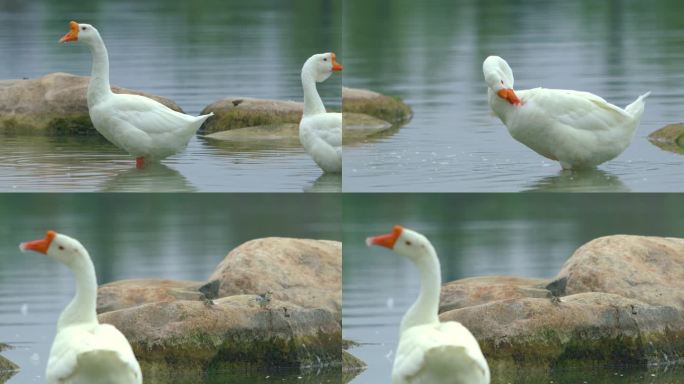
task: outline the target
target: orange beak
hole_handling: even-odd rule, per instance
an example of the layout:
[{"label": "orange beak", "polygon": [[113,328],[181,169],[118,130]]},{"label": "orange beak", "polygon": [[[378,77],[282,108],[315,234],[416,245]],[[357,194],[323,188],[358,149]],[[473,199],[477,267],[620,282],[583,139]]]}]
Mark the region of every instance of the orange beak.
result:
[{"label": "orange beak", "polygon": [[395,225],[391,233],[385,235],[381,235],[367,238],[366,242],[368,246],[375,245],[382,246],[390,249],[394,249],[393,248],[397,240],[401,235],[403,231],[403,227],[399,225]]},{"label": "orange beak", "polygon": [[520,105],[522,101],[518,98],[513,89],[509,88],[507,89],[502,89],[497,92],[497,95],[503,99],[507,100],[510,104],[515,105]]},{"label": "orange beak", "polygon": [[336,61],[336,55],[333,51],[333,53],[331,53],[332,59],[332,70],[335,71],[341,71],[343,70],[343,66]]},{"label": "orange beak", "polygon": [[58,41],[61,43],[72,41],[78,41],[79,26],[77,22],[73,21],[72,20],[69,24],[71,30]]},{"label": "orange beak", "polygon": [[44,254],[46,254],[49,248],[51,243],[56,235],[54,231],[51,230],[46,232],[45,238],[37,240],[26,242],[20,244],[20,249],[23,251],[27,251],[29,250]]}]

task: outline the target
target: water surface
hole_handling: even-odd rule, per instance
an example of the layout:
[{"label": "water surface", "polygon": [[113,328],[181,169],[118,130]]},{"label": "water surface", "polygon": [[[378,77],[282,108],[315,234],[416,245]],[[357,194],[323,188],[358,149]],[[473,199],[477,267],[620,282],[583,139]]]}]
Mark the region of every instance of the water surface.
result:
[{"label": "water surface", "polygon": [[[368,364],[368,369],[351,382],[357,384],[388,383],[398,339],[398,328],[402,317],[417,297],[419,289],[418,273],[410,262],[387,250],[377,247],[367,248],[364,241],[367,236],[388,233],[395,223],[423,232],[432,242],[440,256],[443,282],[474,276],[499,275],[552,278],[577,248],[596,237],[617,234],[631,234],[681,237],[684,232],[684,211],[679,195],[630,195],[626,194],[590,195],[436,195],[357,195],[344,195],[343,337],[362,344],[349,351]],[[643,370],[638,367],[604,367],[592,371],[580,370],[554,372],[548,376],[522,369],[516,372],[508,372],[506,377],[494,375],[492,382],[496,384],[573,384],[578,383],[671,384],[684,382],[684,370],[663,368]]]},{"label": "water surface", "polygon": [[[176,101],[188,114],[197,114],[210,103],[228,96],[239,96],[300,101],[302,97],[300,70],[305,60],[314,53],[340,50],[341,0],[276,1],[272,0],[187,2],[179,0],[115,1],[95,0],[86,4],[65,0],[19,1],[0,2],[0,79],[34,78],[53,72],[65,72],[89,76],[91,61],[89,50],[82,44],[58,44],[57,40],[68,31],[68,21],[73,20],[93,24],[98,28],[109,50],[112,84],[163,96]],[[78,137],[71,140],[35,137],[19,138],[2,137],[0,147],[0,190],[39,191],[97,191],[114,189],[128,191],[167,191],[186,190],[209,191],[299,191],[311,189],[322,172],[300,147],[263,149],[258,147],[229,148],[214,141],[193,138],[186,150],[164,161],[167,172],[125,172],[134,168],[134,160],[112,145]],[[327,107],[339,107],[341,76],[334,76],[318,86]],[[175,180],[166,182],[170,173],[176,174]],[[124,171],[129,177],[115,178]],[[341,179],[335,185],[341,189]]]},{"label": "water surface", "polygon": [[[9,383],[44,383],[44,373],[57,319],[74,294],[74,278],[67,268],[41,255],[33,253],[22,254],[17,247],[20,242],[43,237],[46,228],[77,237],[91,253],[100,284],[123,279],[152,277],[204,281],[230,250],[250,239],[271,236],[280,236],[340,240],[341,206],[335,196],[306,196],[302,194],[274,195],[244,194],[140,194],[132,195],[110,194],[87,195],[79,194],[60,195],[55,194],[19,195],[5,194],[0,197],[0,341],[17,347],[2,354],[19,365],[22,370]],[[209,372],[202,383],[332,382],[339,383],[339,373],[291,370],[228,372]],[[179,383],[197,383],[198,379],[191,375],[186,379],[183,372],[178,372]],[[148,376],[146,383],[157,382]]]},{"label": "water surface", "polygon": [[[445,191],[680,191],[684,190],[684,157],[658,149],[646,140],[650,133],[666,125],[684,120],[684,66],[682,60],[684,41],[684,3],[670,0],[644,2],[615,0],[598,2],[588,0],[570,1],[530,0],[526,1],[428,0],[419,2],[407,0],[379,1],[349,0],[344,3],[343,36],[346,60],[344,85],[367,88],[402,97],[414,110],[414,119],[393,134],[380,137],[365,144],[344,147],[344,191]],[[504,57],[512,67],[518,90],[539,87],[582,90],[594,93],[623,108],[646,91],[652,91],[641,124],[631,145],[622,155],[592,172],[574,173],[562,172],[559,165],[538,155],[512,138],[504,126],[489,110],[482,70],[482,61],[491,53]]]}]

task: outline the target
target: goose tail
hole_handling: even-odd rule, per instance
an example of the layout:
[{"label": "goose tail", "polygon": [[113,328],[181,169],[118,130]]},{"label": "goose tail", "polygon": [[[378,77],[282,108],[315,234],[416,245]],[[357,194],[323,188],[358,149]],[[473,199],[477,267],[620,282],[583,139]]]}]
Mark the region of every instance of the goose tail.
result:
[{"label": "goose tail", "polygon": [[625,111],[631,115],[635,119],[640,119],[644,111],[645,103],[645,99],[650,96],[651,92],[650,91],[640,96],[632,103],[625,108]]}]

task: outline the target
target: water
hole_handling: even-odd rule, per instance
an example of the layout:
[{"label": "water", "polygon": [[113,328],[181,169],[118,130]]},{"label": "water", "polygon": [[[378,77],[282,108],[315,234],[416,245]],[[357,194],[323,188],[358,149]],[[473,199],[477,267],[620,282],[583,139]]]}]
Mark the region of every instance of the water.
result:
[{"label": "water", "polygon": [[[367,88],[402,97],[413,108],[414,118],[410,123],[392,133],[360,145],[346,147],[344,159],[344,191],[431,191],[435,192],[484,191],[680,191],[684,189],[682,156],[660,150],[646,140],[650,133],[668,124],[682,122],[684,100],[684,68],[681,64],[684,39],[684,3],[670,0],[644,2],[615,0],[599,2],[589,0],[569,1],[536,0],[500,2],[471,0],[381,1],[349,0],[344,3],[343,40],[346,60],[344,85]],[[489,110],[481,63],[490,53],[504,57],[512,67],[518,90],[538,87],[584,90],[597,94],[622,108],[647,91],[653,91],[632,145],[618,158],[602,165],[594,172],[574,174],[561,171],[559,165],[543,158],[510,137],[505,127]]]},{"label": "water", "polygon": [[[398,329],[401,318],[417,297],[419,286],[417,270],[409,261],[379,247],[367,248],[364,241],[367,236],[388,233],[395,223],[423,232],[432,242],[439,254],[444,282],[472,276],[503,275],[550,278],[557,274],[561,266],[579,246],[597,237],[614,234],[631,234],[681,237],[684,230],[684,210],[678,195],[483,195],[386,195],[344,195],[343,337],[362,344],[350,352],[368,364],[368,369],[351,382],[359,384],[388,382],[398,340]],[[607,367],[590,371],[559,371],[547,376],[527,369],[507,373],[507,378],[494,375],[492,383],[534,384],[615,383],[671,384],[684,382],[684,371],[657,369],[646,371],[631,367]]]},{"label": "water", "polygon": [[[190,3],[182,0],[116,1],[97,0],[84,4],[66,0],[21,1],[11,0],[0,2],[0,79],[34,78],[53,72],[66,72],[89,76],[91,61],[89,50],[80,44],[58,44],[57,40],[68,31],[68,21],[75,20],[94,24],[101,33],[109,51],[112,84],[164,96],[174,100],[189,114],[198,114],[205,106],[227,96],[238,96],[302,101],[300,70],[305,60],[314,53],[338,51],[341,63],[341,0],[256,1],[216,0]],[[236,147],[198,138],[192,140],[185,151],[163,161],[164,171],[134,173],[134,161],[112,145],[81,138],[3,137],[0,149],[0,190],[37,191],[98,191],[114,189],[128,191],[298,191],[316,189],[316,181],[322,172],[299,146],[282,148]],[[333,76],[318,87],[326,106],[339,109],[341,76]],[[336,182],[328,181],[323,187],[340,190],[342,181],[339,177]]]},{"label": "water", "polygon": [[[56,194],[16,195],[6,194],[0,196],[0,340],[17,347],[2,354],[20,366],[21,370],[9,383],[42,383],[58,316],[74,295],[74,280],[68,269],[35,253],[21,254],[17,247],[20,242],[42,237],[46,229],[53,229],[78,238],[88,249],[93,259],[100,284],[123,279],[151,277],[201,281],[206,279],[230,250],[250,239],[271,236],[283,236],[340,240],[341,206],[335,196],[306,196],[302,194],[275,195],[157,194],[97,194]],[[290,369],[271,372],[209,372],[204,383],[339,382],[339,372],[302,372]],[[183,371],[175,374],[181,383],[198,383],[197,377],[183,379]],[[145,383],[156,383],[150,377]]]}]

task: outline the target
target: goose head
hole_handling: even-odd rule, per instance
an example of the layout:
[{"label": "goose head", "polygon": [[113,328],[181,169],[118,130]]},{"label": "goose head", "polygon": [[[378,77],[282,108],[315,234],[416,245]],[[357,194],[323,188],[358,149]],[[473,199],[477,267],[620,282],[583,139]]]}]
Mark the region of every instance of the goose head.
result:
[{"label": "goose head", "polygon": [[327,53],[317,54],[310,57],[305,63],[302,69],[302,76],[310,76],[317,82],[322,82],[326,80],[331,76],[333,72],[342,71],[343,66],[336,61],[336,54],[333,52]]},{"label": "goose head", "polygon": [[62,37],[58,42],[62,43],[74,41],[79,41],[83,42],[87,44],[92,44],[101,39],[98,30],[90,24],[80,24],[74,21],[69,22],[70,31]]},{"label": "goose head", "polygon": [[72,265],[76,262],[88,257],[84,252],[84,248],[79,241],[70,237],[55,232],[50,230],[46,234],[44,238],[36,240],[21,243],[19,247],[23,252],[32,251],[46,255],[52,259],[62,263],[68,266]]},{"label": "goose head", "polygon": [[430,258],[433,251],[432,245],[424,235],[396,224],[391,232],[387,234],[370,237],[366,239],[367,246],[381,246],[392,250],[396,253],[411,260],[415,263],[420,263],[423,259]]},{"label": "goose head", "polygon": [[514,80],[512,70],[505,60],[498,56],[490,56],[483,62],[483,71],[486,83],[489,89],[500,98],[506,101],[512,105],[519,105],[522,103],[513,90],[514,84]]}]

